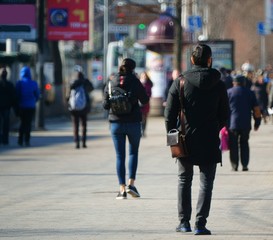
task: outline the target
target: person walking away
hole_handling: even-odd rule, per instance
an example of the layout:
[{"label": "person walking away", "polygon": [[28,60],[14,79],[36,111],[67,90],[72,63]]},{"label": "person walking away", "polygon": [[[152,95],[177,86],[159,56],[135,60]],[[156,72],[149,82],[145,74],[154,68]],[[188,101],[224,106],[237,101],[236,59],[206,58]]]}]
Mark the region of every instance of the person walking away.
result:
[{"label": "person walking away", "polygon": [[10,109],[12,108],[16,109],[16,97],[15,88],[13,84],[9,81],[7,79],[7,71],[5,67],[1,67],[0,70],[0,146],[1,144],[5,145],[9,145],[9,141],[10,123]]},{"label": "person walking away", "polygon": [[166,129],[168,133],[172,129],[177,128],[177,120],[181,110],[180,99],[180,79],[184,78],[184,87],[182,88],[184,92],[183,102],[185,117],[185,124],[186,134],[185,138],[189,156],[185,158],[177,158],[178,168],[178,212],[179,224],[176,229],[177,232],[192,232],[190,221],[192,212],[192,200],[191,189],[194,171],[194,165],[199,166],[200,176],[200,187],[196,210],[194,230],[194,235],[210,235],[211,231],[206,228],[207,220],[210,210],[213,186],[217,167],[217,163],[221,163],[222,157],[220,147],[219,131],[226,125],[229,117],[229,108],[226,87],[224,83],[220,78],[221,76],[220,72],[212,67],[212,54],[211,49],[208,45],[202,44],[198,44],[194,49],[191,55],[192,69],[186,71],[177,79],[173,83],[169,91],[166,107],[164,112]]},{"label": "person walking away", "polygon": [[[140,76],[140,80],[145,89],[148,96],[150,98],[152,94],[152,91],[153,83],[149,77],[147,73],[148,72],[142,72]],[[148,102],[147,104],[141,105],[142,119],[142,136],[145,137],[146,137],[146,132],[147,120],[150,110],[150,103]]]},{"label": "person walking away", "polygon": [[229,89],[228,92],[229,103],[231,112],[230,119],[228,125],[229,137],[230,159],[232,170],[238,171],[239,159],[241,160],[242,168],[243,171],[248,171],[249,157],[249,139],[251,128],[251,115],[253,115],[254,121],[254,131],[257,131],[260,125],[261,121],[261,114],[260,109],[255,96],[254,92],[245,87],[245,78],[241,75],[239,75],[234,77],[233,84],[233,88]]},{"label": "person walking away", "polygon": [[[80,148],[80,139],[82,143],[82,148],[87,148],[86,142],[87,140],[87,116],[91,109],[91,103],[90,94],[94,89],[93,85],[90,80],[84,77],[84,75],[82,71],[82,67],[77,64],[74,68],[74,79],[70,87],[70,95],[68,100],[69,104],[69,111],[70,111],[73,124],[73,133],[75,145],[75,148],[78,149]],[[81,139],[79,134],[80,122],[82,129],[82,134]],[[75,101],[79,101],[80,105],[76,106],[77,102]],[[74,96],[71,94],[79,94],[78,96]],[[79,95],[82,93],[82,96]]]},{"label": "person walking away", "polygon": [[36,81],[32,80],[30,67],[25,66],[20,69],[20,80],[17,81],[16,86],[16,95],[18,100],[19,108],[19,115],[20,121],[18,141],[18,145],[23,146],[24,142],[26,146],[30,146],[31,130],[32,121],[34,116],[36,107],[36,103],[40,97],[40,91],[38,85]]},{"label": "person walking away", "polygon": [[228,72],[228,70],[226,68],[222,67],[221,67],[219,71],[220,71],[221,75],[221,80],[225,83],[226,87],[226,89],[228,89],[232,87],[233,86],[232,83],[232,78]]},{"label": "person walking away", "polygon": [[262,116],[264,123],[267,123],[268,116],[269,116],[267,108],[268,108],[268,85],[269,84],[264,81],[264,72],[260,69],[259,69],[256,74],[256,78],[254,79],[253,84],[251,88],[252,91],[254,91],[257,101],[261,111]]},{"label": "person walking away", "polygon": [[179,70],[175,69],[172,72],[171,79],[168,80],[167,83],[164,93],[164,97],[162,105],[163,105],[164,108],[166,105],[168,94],[170,88],[176,78],[178,78],[178,77],[180,74]]},{"label": "person walking away", "polygon": [[[134,197],[141,197],[135,185],[138,162],[138,154],[141,135],[141,127],[142,115],[140,109],[139,102],[143,105],[149,103],[149,98],[144,87],[136,76],[134,72],[136,65],[135,60],[126,57],[122,62],[119,68],[119,72],[115,76],[105,88],[103,105],[104,109],[109,110],[109,114],[108,118],[110,123],[110,129],[116,153],[116,168],[119,184],[119,192],[116,199],[127,199],[127,192]],[[127,114],[114,114],[110,104],[110,100],[109,100],[111,88],[115,87],[119,87],[130,93],[130,101],[132,105],[131,111]],[[126,157],[126,138],[128,138],[129,144],[129,176],[128,185],[126,188],[126,169],[125,165]]]},{"label": "person walking away", "polygon": [[246,61],[242,66],[241,68],[246,79],[245,82],[245,87],[248,87],[246,88],[251,89],[253,83],[254,75],[254,67],[253,65],[248,62],[250,61]]}]

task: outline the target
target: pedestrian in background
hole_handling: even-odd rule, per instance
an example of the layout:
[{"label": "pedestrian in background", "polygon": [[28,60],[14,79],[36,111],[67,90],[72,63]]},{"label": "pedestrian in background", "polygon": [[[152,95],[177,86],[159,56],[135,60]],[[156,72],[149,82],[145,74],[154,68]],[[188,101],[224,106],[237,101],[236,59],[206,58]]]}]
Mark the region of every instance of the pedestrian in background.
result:
[{"label": "pedestrian in background", "polygon": [[[127,199],[127,192],[134,197],[141,197],[135,185],[138,162],[138,154],[141,135],[141,127],[142,115],[140,109],[139,102],[142,104],[146,104],[149,102],[149,98],[146,93],[145,89],[135,74],[134,71],[136,64],[134,60],[126,57],[122,62],[119,68],[119,72],[114,77],[111,81],[111,86],[113,87],[117,86],[122,88],[131,93],[132,110],[129,114],[119,115],[113,114],[113,113],[110,107],[109,96],[109,87],[106,85],[104,92],[104,100],[103,105],[104,109],[109,110],[109,114],[108,118],[110,123],[110,129],[116,153],[116,168],[119,184],[119,192],[116,199]],[[126,138],[128,138],[129,144],[129,160],[128,164],[129,168],[129,176],[128,185],[126,188],[126,168],[125,164],[126,160]]]},{"label": "pedestrian in background", "polygon": [[251,89],[253,82],[255,74],[254,75],[255,71],[254,73],[255,70],[253,65],[248,61],[246,61],[242,66],[241,68],[246,79],[245,82],[245,87],[249,89]]},{"label": "pedestrian in background", "polygon": [[171,79],[168,80],[167,83],[164,94],[163,104],[162,104],[164,108],[166,106],[168,94],[169,90],[175,79],[177,79],[180,74],[179,70],[175,69],[172,72]]},{"label": "pedestrian in background", "polygon": [[230,74],[229,75],[229,71],[226,68],[222,67],[223,68],[219,68],[221,69],[219,70],[221,74],[221,80],[225,83],[226,87],[226,89],[228,89],[232,87],[233,86],[232,82],[232,78]]},{"label": "pedestrian in background", "polygon": [[211,231],[206,228],[207,220],[210,210],[213,186],[215,177],[217,163],[221,163],[222,157],[220,147],[219,130],[226,125],[229,115],[229,108],[226,88],[224,82],[220,80],[221,75],[218,70],[211,68],[212,64],[212,54],[211,49],[208,45],[200,44],[194,48],[191,57],[193,68],[183,73],[184,82],[183,95],[180,92],[180,78],[175,80],[170,89],[164,114],[167,133],[173,129],[177,128],[177,120],[181,111],[180,96],[184,96],[182,100],[186,119],[185,124],[186,134],[185,138],[189,156],[185,158],[177,158],[178,168],[178,212],[179,224],[175,231],[180,232],[192,232],[190,223],[192,211],[192,183],[194,171],[194,165],[199,166],[200,176],[200,188],[197,202],[195,223],[194,230],[194,235],[210,235]]},{"label": "pedestrian in background", "polygon": [[1,67],[0,70],[0,144],[7,145],[9,144],[10,121],[10,112],[11,108],[16,108],[16,94],[14,85],[9,81],[7,79],[7,71],[5,67]]},{"label": "pedestrian in background", "polygon": [[[148,102],[147,104],[141,105],[142,119],[142,136],[145,137],[146,137],[146,131],[147,121],[150,110],[150,103]],[[145,89],[148,96],[150,98],[152,94],[152,91],[153,83],[149,77],[147,73],[148,72],[142,72],[140,76],[140,80]]]},{"label": "pedestrian in background", "polygon": [[36,107],[36,103],[40,97],[40,92],[36,81],[32,80],[30,67],[25,66],[20,69],[20,80],[17,81],[16,86],[16,94],[18,101],[19,108],[18,109],[18,115],[20,119],[19,134],[18,141],[18,145],[23,146],[23,144],[30,147],[31,129],[32,121],[34,116]]},{"label": "pedestrian in background", "polygon": [[268,117],[269,116],[268,111],[268,85],[267,87],[268,83],[264,81],[264,74],[263,70],[259,69],[256,73],[256,75],[252,85],[251,90],[254,91],[257,101],[261,111],[262,116],[264,123],[267,123]]},{"label": "pedestrian in background", "polygon": [[273,69],[271,72],[270,70],[267,74],[268,83],[267,88],[268,96],[269,100],[269,104],[268,106],[269,108],[273,108]]},{"label": "pedestrian in background", "polygon": [[255,96],[254,92],[245,86],[245,76],[239,75],[234,77],[233,84],[233,88],[229,89],[228,92],[229,103],[231,112],[230,119],[228,125],[229,137],[230,159],[231,165],[233,171],[238,171],[239,159],[240,159],[242,166],[242,171],[248,171],[249,157],[250,152],[249,147],[249,136],[251,129],[251,119],[253,114],[254,122],[254,131],[257,131],[260,125],[261,121],[261,114],[260,109]]},{"label": "pedestrian in background", "polygon": [[[78,65],[77,64],[74,68],[73,82],[70,86],[70,95],[68,99],[68,101],[70,101],[72,97],[71,95],[71,91],[81,87],[83,88],[83,92],[85,101],[84,105],[81,110],[73,108],[70,104],[69,108],[69,112],[70,111],[73,124],[73,131],[75,146],[76,150],[80,148],[80,142],[82,142],[82,146],[83,148],[87,148],[86,142],[87,140],[87,116],[91,109],[91,102],[90,95],[89,95],[94,89],[93,85],[90,80],[84,77],[83,70],[82,72],[82,67]],[[80,124],[81,123],[82,130],[81,139],[79,133]]]}]

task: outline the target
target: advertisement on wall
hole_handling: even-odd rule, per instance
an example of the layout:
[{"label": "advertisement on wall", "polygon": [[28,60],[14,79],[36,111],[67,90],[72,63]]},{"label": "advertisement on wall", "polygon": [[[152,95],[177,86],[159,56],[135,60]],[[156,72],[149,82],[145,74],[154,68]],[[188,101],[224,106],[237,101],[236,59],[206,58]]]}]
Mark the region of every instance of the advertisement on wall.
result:
[{"label": "advertisement on wall", "polygon": [[47,32],[47,40],[72,40],[83,41],[89,39],[89,0],[52,0],[47,3],[48,7]]},{"label": "advertisement on wall", "polygon": [[212,51],[213,61],[213,67],[219,69],[222,67],[226,68],[227,69],[234,69],[234,42],[231,40],[217,40],[213,41],[209,41],[201,42],[210,46]]},{"label": "advertisement on wall", "polygon": [[9,39],[7,38],[14,39],[35,40],[37,31],[36,20],[36,0],[0,0],[0,39]]}]

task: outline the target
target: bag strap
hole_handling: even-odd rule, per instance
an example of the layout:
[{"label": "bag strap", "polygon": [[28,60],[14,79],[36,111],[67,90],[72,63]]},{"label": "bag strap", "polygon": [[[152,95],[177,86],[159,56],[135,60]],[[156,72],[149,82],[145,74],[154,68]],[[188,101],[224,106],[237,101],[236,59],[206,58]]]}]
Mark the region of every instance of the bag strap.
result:
[{"label": "bag strap", "polygon": [[111,80],[109,80],[108,85],[108,89],[109,97],[112,97],[112,93]]},{"label": "bag strap", "polygon": [[185,135],[185,115],[184,111],[185,111],[183,102],[184,94],[184,89],[185,77],[184,79],[183,75],[181,75],[179,76],[180,80],[180,93],[179,95],[181,108],[180,115],[181,131],[182,135]]}]

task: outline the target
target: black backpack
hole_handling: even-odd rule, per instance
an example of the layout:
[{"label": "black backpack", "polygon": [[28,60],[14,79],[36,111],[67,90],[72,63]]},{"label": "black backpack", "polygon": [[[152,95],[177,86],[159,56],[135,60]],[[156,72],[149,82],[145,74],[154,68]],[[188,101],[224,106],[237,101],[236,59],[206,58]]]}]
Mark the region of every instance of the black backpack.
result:
[{"label": "black backpack", "polygon": [[[110,105],[110,109],[111,109],[113,114],[117,115],[121,115],[130,114],[132,110],[131,91],[127,91],[124,89],[118,86],[112,86],[111,80],[110,82],[109,80],[108,85],[109,101]],[[121,76],[120,78],[120,82],[122,80],[123,82],[123,76]]]}]

